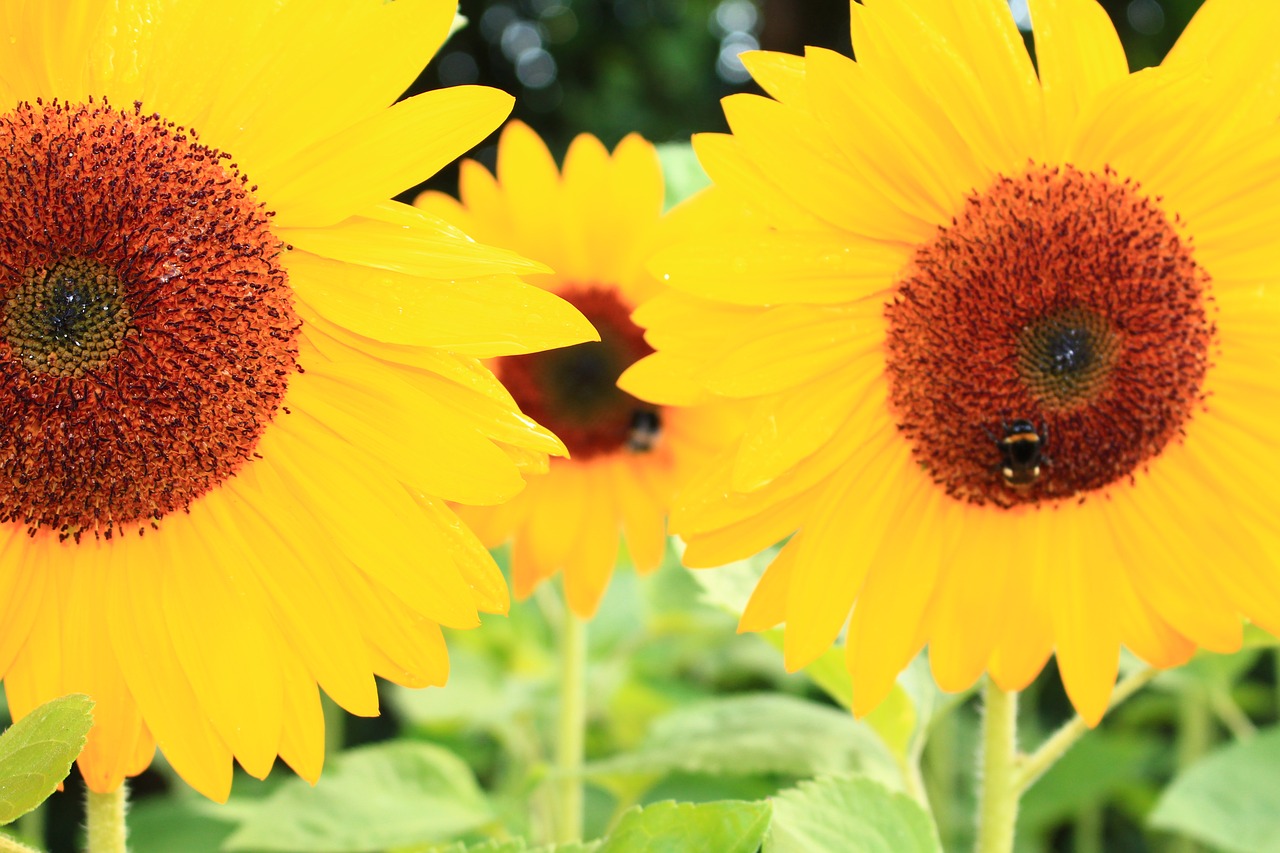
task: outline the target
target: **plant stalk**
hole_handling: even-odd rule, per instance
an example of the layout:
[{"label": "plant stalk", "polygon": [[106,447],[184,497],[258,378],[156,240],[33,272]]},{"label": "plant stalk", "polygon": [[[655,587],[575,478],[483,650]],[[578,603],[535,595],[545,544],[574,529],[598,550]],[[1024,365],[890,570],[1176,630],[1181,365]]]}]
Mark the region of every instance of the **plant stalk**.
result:
[{"label": "plant stalk", "polygon": [[584,809],[583,772],[586,709],[585,675],[587,652],[587,636],[586,623],[565,607],[561,630],[560,703],[555,758],[556,817],[555,826],[557,843],[567,843],[582,838]]},{"label": "plant stalk", "polygon": [[1012,853],[1018,804],[1021,792],[1017,784],[1017,765],[1018,761],[1016,739],[1017,693],[1002,690],[989,678],[984,687],[981,763],[981,787],[977,853]]},{"label": "plant stalk", "polygon": [[[1019,794],[1024,792],[1055,763],[1085,734],[1090,730],[1087,723],[1078,714],[1058,729],[1032,753],[1024,757],[1020,763],[1016,776]],[[1153,668],[1147,668],[1130,674],[1117,683],[1108,706],[1108,712],[1126,700],[1153,679],[1160,671]]]},{"label": "plant stalk", "polygon": [[108,793],[87,792],[86,801],[88,853],[127,853],[126,836],[127,785],[123,783],[115,790]]}]

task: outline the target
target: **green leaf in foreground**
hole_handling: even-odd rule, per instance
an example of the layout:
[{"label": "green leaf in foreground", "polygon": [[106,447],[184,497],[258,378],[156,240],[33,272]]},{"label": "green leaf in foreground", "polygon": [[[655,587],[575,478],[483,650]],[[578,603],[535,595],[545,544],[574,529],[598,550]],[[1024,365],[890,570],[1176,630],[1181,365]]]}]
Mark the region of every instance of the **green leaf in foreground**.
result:
[{"label": "green leaf in foreground", "polygon": [[522,837],[501,841],[492,840],[469,845],[460,842],[445,846],[432,846],[424,849],[422,853],[596,853],[601,845],[600,841],[574,842],[548,845],[530,846]]},{"label": "green leaf in foreground", "polygon": [[400,741],[351,750],[339,756],[314,788],[301,780],[292,780],[259,803],[247,819],[225,843],[224,850],[307,851],[314,853],[360,853],[448,840],[492,822],[495,815],[466,764],[446,750],[425,743]]},{"label": "green leaf in foreground", "polygon": [[772,823],[764,845],[764,853],[941,853],[941,847],[930,819],[921,806],[913,800],[865,777],[845,777],[806,782],[775,797]]},{"label": "green leaf in foreground", "polygon": [[93,721],[92,713],[93,701],[84,694],[74,694],[53,700],[40,706],[0,735],[0,824],[7,824],[36,808],[56,790],[58,784],[69,775],[71,765],[83,749]]},{"label": "green leaf in foreground", "polygon": [[632,810],[623,815],[617,826],[605,839],[598,853],[756,853],[769,825],[771,806],[766,802],[720,801],[700,804],[663,802]]},{"label": "green leaf in foreground", "polygon": [[801,777],[858,771],[892,782],[898,778],[897,766],[882,742],[868,727],[854,719],[848,712],[787,695],[763,694],[738,696],[708,701],[672,712],[656,721],[640,747],[633,752],[588,764],[587,777],[605,785],[613,778],[640,775],[662,775],[674,772],[735,775],[780,774]]},{"label": "green leaf in foreground", "polygon": [[1224,850],[1245,853],[1280,853],[1280,728],[1273,728],[1252,738],[1225,747],[1193,765],[1177,777],[1165,791],[1150,818],[1153,826],[1194,837]]}]

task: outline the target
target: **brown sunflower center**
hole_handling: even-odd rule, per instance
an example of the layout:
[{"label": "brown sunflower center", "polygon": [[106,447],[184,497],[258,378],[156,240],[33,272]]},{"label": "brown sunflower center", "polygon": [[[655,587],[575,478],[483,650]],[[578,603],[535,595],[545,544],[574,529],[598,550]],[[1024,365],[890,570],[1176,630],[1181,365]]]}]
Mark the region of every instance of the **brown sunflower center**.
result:
[{"label": "brown sunflower center", "polygon": [[52,265],[29,270],[19,285],[10,290],[4,306],[4,334],[14,357],[32,372],[79,378],[106,364],[119,353],[126,336],[132,329],[129,306],[119,278],[111,268],[95,261],[71,257]]},{"label": "brown sunflower center", "polygon": [[623,304],[611,288],[586,287],[565,290],[558,294],[579,309],[598,331],[602,340],[545,352],[502,358],[497,372],[523,411],[558,435],[574,459],[580,461],[615,451],[646,452],[653,449],[661,434],[661,409],[641,401],[616,387],[617,379],[626,368],[653,351],[644,340],[642,331],[630,319],[630,308]]},{"label": "brown sunflower center", "polygon": [[196,142],[195,134],[135,109],[125,112],[93,100],[86,104],[24,104],[0,118],[0,210],[0,402],[5,418],[0,435],[0,519],[78,539],[86,533],[108,537],[127,528],[143,529],[221,484],[252,456],[259,437],[279,407],[296,364],[298,323],[268,215],[225,154]]},{"label": "brown sunflower center", "polygon": [[1206,313],[1208,277],[1169,219],[1137,186],[1110,173],[1087,173],[1069,167],[1032,169],[1017,177],[1000,177],[992,187],[971,197],[960,215],[917,252],[886,313],[889,325],[887,355],[891,405],[920,465],[955,498],[1001,506],[1081,496],[1132,475],[1178,437],[1203,398],[1202,388],[1214,331]]}]

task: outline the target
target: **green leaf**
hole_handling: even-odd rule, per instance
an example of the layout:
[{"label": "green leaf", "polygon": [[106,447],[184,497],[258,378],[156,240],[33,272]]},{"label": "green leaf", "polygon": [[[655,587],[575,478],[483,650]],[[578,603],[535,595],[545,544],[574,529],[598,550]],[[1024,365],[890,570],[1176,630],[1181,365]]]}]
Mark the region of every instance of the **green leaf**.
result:
[{"label": "green leaf", "polygon": [[773,820],[764,844],[764,853],[941,853],[942,849],[931,821],[922,807],[909,797],[892,791],[875,781],[864,777],[845,777],[807,782],[774,797]]},{"label": "green leaf", "polygon": [[777,694],[745,694],[701,703],[674,711],[656,721],[637,751],[589,764],[586,773],[596,781],[605,782],[610,777],[678,772],[739,775],[776,773],[802,777],[859,770],[889,781],[898,779],[896,764],[878,737],[846,712],[794,697]]},{"label": "green leaf", "polygon": [[492,840],[470,845],[459,842],[443,846],[432,845],[414,849],[421,849],[422,853],[596,853],[601,845],[600,841],[576,842],[530,847],[522,837],[503,841]]},{"label": "green leaf", "polygon": [[397,741],[351,750],[339,756],[314,788],[301,780],[292,780],[264,799],[224,845],[225,850],[308,851],[315,853],[358,853],[448,840],[488,824],[494,819],[493,811],[466,764],[446,750],[421,742]]},{"label": "green leaf", "polygon": [[666,190],[664,207],[668,209],[711,183],[689,143],[669,143],[656,146],[664,175]]},{"label": "green leaf", "polygon": [[617,826],[605,839],[598,853],[756,853],[770,823],[771,806],[766,802],[721,801],[699,804],[664,802],[633,809],[624,814]]},{"label": "green leaf", "polygon": [[94,703],[87,695],[74,694],[56,699],[41,705],[0,735],[0,824],[8,824],[37,807],[55,791],[58,784],[69,775],[71,765],[83,749],[93,721],[92,710]]},{"label": "green leaf", "polygon": [[1220,749],[1177,776],[1162,796],[1150,817],[1153,826],[1188,835],[1228,851],[1244,853],[1280,853],[1280,728],[1272,728],[1254,737]]},{"label": "green leaf", "polygon": [[130,853],[171,853],[176,850],[185,853],[219,853],[223,842],[236,827],[224,817],[221,819],[190,800],[153,797],[146,797],[130,808],[128,819]]},{"label": "green leaf", "polygon": [[1243,648],[1273,648],[1280,644],[1280,638],[1251,623],[1244,625]]}]

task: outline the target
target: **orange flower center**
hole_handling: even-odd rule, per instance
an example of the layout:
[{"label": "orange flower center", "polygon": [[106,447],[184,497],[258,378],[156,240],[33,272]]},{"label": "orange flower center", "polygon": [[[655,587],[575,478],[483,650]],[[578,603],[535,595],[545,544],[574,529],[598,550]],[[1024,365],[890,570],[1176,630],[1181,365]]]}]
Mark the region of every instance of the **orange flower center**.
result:
[{"label": "orange flower center", "polygon": [[616,451],[645,452],[653,449],[661,434],[661,409],[641,401],[616,387],[617,379],[626,368],[653,351],[644,340],[642,330],[630,321],[630,308],[622,303],[613,289],[594,286],[568,289],[557,294],[578,308],[599,332],[602,340],[549,351],[500,359],[498,374],[524,412],[560,436],[574,460],[581,461]]},{"label": "orange flower center", "polygon": [[22,104],[0,119],[0,150],[7,165],[0,177],[0,405],[5,413],[0,438],[0,519],[76,539],[87,533],[108,538],[126,528],[144,529],[224,482],[252,455],[259,437],[278,409],[296,367],[298,322],[267,214],[226,155],[196,142],[195,134],[140,111],[116,111],[104,103],[72,104]]},{"label": "orange flower center", "polygon": [[892,409],[921,466],[955,498],[999,507],[1078,497],[1131,476],[1177,438],[1204,398],[1202,388],[1215,330],[1206,315],[1208,277],[1167,217],[1130,181],[1120,181],[1113,173],[1093,174],[1070,168],[1033,168],[1019,177],[1000,177],[992,187],[969,198],[962,213],[917,252],[886,313],[889,325],[887,365]]}]

